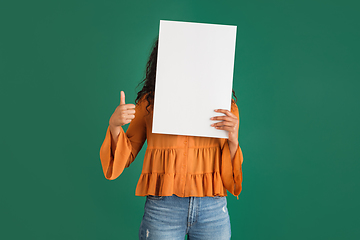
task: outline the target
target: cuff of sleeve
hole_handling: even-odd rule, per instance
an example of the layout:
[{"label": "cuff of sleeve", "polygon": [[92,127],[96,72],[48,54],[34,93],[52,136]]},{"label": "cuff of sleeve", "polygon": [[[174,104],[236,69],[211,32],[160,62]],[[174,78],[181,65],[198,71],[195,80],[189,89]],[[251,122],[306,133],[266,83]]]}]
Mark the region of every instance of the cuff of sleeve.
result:
[{"label": "cuff of sleeve", "polygon": [[130,142],[122,128],[120,131],[114,156],[113,156],[111,148],[111,144],[112,138],[109,125],[108,127],[105,138],[100,150],[100,157],[105,178],[109,180],[116,179],[123,171],[127,164],[129,157],[131,153],[131,146]]},{"label": "cuff of sleeve", "polygon": [[232,194],[237,197],[240,193],[242,189],[242,169],[243,155],[240,147],[239,145],[237,149],[235,155],[233,159],[231,159],[230,149],[229,148],[228,141],[225,141],[222,151],[222,152],[221,175],[223,183],[226,189]]}]

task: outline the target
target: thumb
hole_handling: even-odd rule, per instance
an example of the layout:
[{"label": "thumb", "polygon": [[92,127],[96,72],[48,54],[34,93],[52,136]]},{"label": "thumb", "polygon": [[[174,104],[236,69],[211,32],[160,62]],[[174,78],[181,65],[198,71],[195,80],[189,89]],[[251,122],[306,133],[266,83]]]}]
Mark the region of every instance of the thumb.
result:
[{"label": "thumb", "polygon": [[120,96],[121,94],[120,99],[120,105],[124,105],[125,103],[125,94],[122,90],[121,92]]}]

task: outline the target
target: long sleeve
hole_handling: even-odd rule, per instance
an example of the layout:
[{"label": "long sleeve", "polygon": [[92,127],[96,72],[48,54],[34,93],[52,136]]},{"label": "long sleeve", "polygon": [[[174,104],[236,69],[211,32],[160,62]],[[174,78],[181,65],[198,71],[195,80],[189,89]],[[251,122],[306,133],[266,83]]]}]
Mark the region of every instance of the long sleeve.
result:
[{"label": "long sleeve", "polygon": [[111,134],[110,127],[108,126],[105,138],[100,149],[100,158],[104,175],[106,179],[113,180],[117,178],[123,172],[124,168],[129,167],[136,157],[138,153],[141,149],[145,141],[146,137],[146,126],[144,116],[146,112],[143,102],[139,101],[135,108],[135,118],[131,122],[126,132],[121,127],[114,155],[112,154],[111,145],[112,138]]},{"label": "long sleeve", "polygon": [[[233,195],[238,197],[242,189],[242,172],[243,154],[239,145],[237,149],[235,155],[232,160],[231,157],[230,151],[227,139],[223,139],[222,148],[221,171],[221,175],[223,183],[226,189]],[[237,107],[235,103],[231,106],[231,112],[236,115],[239,120],[239,112]]]}]

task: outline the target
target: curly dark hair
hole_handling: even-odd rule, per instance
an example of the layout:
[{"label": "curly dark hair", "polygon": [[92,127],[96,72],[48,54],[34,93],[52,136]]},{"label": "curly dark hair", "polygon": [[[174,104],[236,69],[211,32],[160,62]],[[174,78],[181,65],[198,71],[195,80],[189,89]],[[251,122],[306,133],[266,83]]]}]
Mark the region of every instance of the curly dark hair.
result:
[{"label": "curly dark hair", "polygon": [[[153,45],[153,47],[148,61],[146,67],[146,73],[145,77],[138,85],[139,87],[142,83],[144,85],[143,86],[141,90],[137,93],[137,97],[135,101],[135,103],[139,103],[138,102],[144,95],[148,103],[146,107],[147,111],[149,112],[148,107],[153,105],[155,88],[156,74],[157,57],[158,49],[158,38],[157,38]],[[232,91],[233,97],[232,101],[237,102],[237,98],[233,89]]]},{"label": "curly dark hair", "polygon": [[146,99],[148,103],[146,107],[147,111],[149,106],[153,104],[154,98],[155,85],[156,73],[157,58],[158,48],[158,37],[153,45],[153,48],[150,55],[149,59],[146,65],[146,73],[145,77],[138,85],[139,87],[142,83],[144,85],[143,86],[141,90],[137,93],[137,97],[135,101],[135,103],[139,103],[138,102],[142,97],[146,95]]}]

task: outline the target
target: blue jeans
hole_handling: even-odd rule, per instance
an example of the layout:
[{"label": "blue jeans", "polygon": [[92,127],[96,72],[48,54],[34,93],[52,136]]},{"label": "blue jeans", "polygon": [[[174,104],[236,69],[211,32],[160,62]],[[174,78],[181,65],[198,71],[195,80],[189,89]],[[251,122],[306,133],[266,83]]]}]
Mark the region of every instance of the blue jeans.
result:
[{"label": "blue jeans", "polygon": [[227,202],[226,197],[180,197],[174,195],[170,196],[147,196],[145,204],[144,214],[139,231],[139,239],[155,240],[184,240],[185,236],[188,235],[188,240],[229,240],[231,236],[230,220],[227,208]]}]

